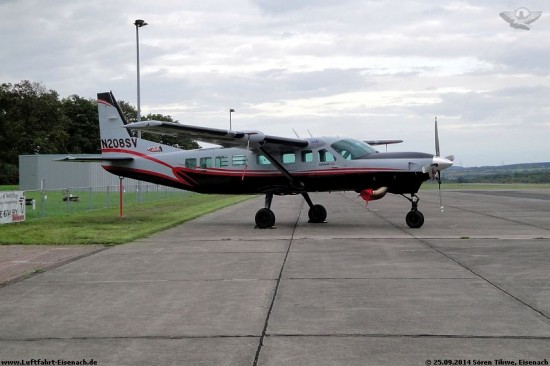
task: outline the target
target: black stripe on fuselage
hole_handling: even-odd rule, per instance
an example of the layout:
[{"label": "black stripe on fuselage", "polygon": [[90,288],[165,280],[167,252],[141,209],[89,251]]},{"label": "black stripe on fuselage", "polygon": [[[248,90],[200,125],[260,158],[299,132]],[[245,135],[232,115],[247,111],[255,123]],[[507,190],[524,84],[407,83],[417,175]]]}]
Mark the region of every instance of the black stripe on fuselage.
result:
[{"label": "black stripe on fuselage", "polygon": [[429,175],[418,172],[374,172],[354,174],[322,175],[306,175],[294,174],[295,181],[300,181],[304,183],[304,190],[297,189],[296,185],[292,186],[287,178],[282,175],[268,176],[255,176],[239,175],[209,175],[187,170],[186,175],[198,184],[192,190],[203,193],[245,194],[270,192],[274,186],[282,193],[299,193],[303,191],[313,192],[342,191],[360,191],[367,188],[376,189],[382,187],[388,187],[388,192],[397,194],[406,193],[416,193],[423,182],[429,179]]}]

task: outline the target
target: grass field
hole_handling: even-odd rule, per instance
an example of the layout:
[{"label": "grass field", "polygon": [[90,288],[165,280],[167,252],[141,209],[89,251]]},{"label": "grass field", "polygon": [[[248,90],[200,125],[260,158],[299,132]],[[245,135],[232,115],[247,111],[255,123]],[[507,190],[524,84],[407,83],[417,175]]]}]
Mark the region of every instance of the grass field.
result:
[{"label": "grass field", "polygon": [[[27,221],[23,223],[0,225],[0,245],[9,244],[98,244],[114,245],[128,242],[177,225],[205,214],[250,198],[249,196],[204,195],[189,193],[170,195],[163,199],[162,193],[152,192],[142,196],[142,202],[138,203],[134,193],[126,193],[124,200],[125,209],[123,218],[118,218],[118,193],[112,191],[109,197],[106,192],[98,193],[85,190],[70,192],[81,197],[79,202],[63,202],[61,192],[49,192],[47,200],[42,200],[39,192],[27,192],[26,197],[41,200],[47,212],[47,217],[40,217],[41,208],[34,210],[27,206]],[[501,190],[524,189],[550,189],[550,184],[467,184],[445,183],[441,187],[446,190],[485,189]],[[438,184],[430,182],[422,186],[422,190],[437,190]],[[17,190],[17,186],[0,186],[0,190]],[[103,208],[106,204],[109,208]],[[155,203],[150,201],[156,199]]]},{"label": "grass field", "polygon": [[[90,188],[63,190],[49,190],[44,192],[36,191],[25,191],[25,198],[34,200],[35,206],[27,206],[26,213],[26,219],[29,220],[46,217],[64,215],[93,210],[109,208],[114,208],[119,206],[119,192],[112,185],[110,190],[94,190]],[[164,187],[155,186],[158,188],[144,185],[139,198],[134,186],[127,186],[123,196],[123,204],[125,207],[133,204],[177,198],[192,193]],[[70,195],[77,200],[64,200],[64,196]]]},{"label": "grass field", "polygon": [[18,186],[16,185],[0,185],[0,191],[16,191],[18,190]]},{"label": "grass field", "polygon": [[61,244],[67,245],[80,244],[97,244],[114,245],[128,242],[177,225],[205,214],[250,198],[251,196],[204,195],[190,193],[165,200],[135,204],[126,207],[123,218],[118,218],[118,207],[94,211],[76,212],[70,215],[54,216],[13,224],[0,225],[0,244],[46,244],[50,245]]}]

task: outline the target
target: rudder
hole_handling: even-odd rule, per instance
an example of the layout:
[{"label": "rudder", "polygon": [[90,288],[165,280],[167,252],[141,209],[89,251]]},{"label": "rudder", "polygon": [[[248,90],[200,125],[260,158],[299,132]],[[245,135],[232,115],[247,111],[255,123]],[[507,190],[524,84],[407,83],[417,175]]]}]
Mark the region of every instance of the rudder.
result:
[{"label": "rudder", "polygon": [[179,149],[173,147],[133,136],[128,128],[126,128],[127,122],[112,92],[97,93],[97,101],[102,153],[122,153],[132,151],[136,151],[143,154],[149,154],[161,152],[168,152],[179,151]]}]

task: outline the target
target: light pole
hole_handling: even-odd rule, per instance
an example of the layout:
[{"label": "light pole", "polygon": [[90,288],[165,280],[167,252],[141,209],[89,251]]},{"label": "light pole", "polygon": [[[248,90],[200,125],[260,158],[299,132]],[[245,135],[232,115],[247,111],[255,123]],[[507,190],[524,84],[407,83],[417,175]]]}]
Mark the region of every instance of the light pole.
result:
[{"label": "light pole", "polygon": [[235,112],[235,110],[231,108],[229,111],[230,117],[230,130],[232,130],[232,121],[231,117],[233,112]]},{"label": "light pole", "polygon": [[[140,96],[140,63],[139,40],[139,28],[148,25],[145,21],[141,19],[137,19],[134,23],[136,27],[136,38],[137,60],[137,122],[141,121]],[[141,131],[138,131],[138,137],[141,138]]]},{"label": "light pole", "polygon": [[[139,36],[139,28],[147,25],[148,23],[141,19],[137,19],[134,23],[136,27],[136,38],[137,60],[137,121],[140,122],[141,120],[140,95],[140,69]],[[141,181],[138,181],[138,190],[137,195],[138,202],[141,202]],[[142,135],[141,130],[138,130],[138,138],[141,139]],[[122,210],[121,213],[122,216]]]}]

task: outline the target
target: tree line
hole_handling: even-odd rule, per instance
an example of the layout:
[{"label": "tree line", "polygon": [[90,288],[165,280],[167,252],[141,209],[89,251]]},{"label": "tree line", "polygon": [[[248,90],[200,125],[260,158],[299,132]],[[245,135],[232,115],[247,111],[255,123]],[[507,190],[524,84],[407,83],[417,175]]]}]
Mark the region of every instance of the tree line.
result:
[{"label": "tree line", "polygon": [[[72,95],[66,98],[60,98],[56,91],[47,89],[43,84],[24,80],[16,84],[6,83],[0,84],[0,185],[18,184],[18,173],[19,155],[34,154],[100,154],[100,143],[97,104],[95,99],[81,97],[76,95]],[[198,144],[193,140],[144,133],[143,137],[150,140],[186,149],[200,148]],[[127,121],[132,122],[136,120],[137,112],[136,108],[124,101],[118,102]],[[168,115],[156,114],[149,114],[142,119],[150,119],[173,122],[172,117]]]},{"label": "tree line", "polygon": [[533,184],[550,183],[550,169],[545,171],[529,172],[516,172],[481,175],[460,176],[447,180],[450,181],[460,183],[497,183],[501,184],[514,183],[524,183]]}]

